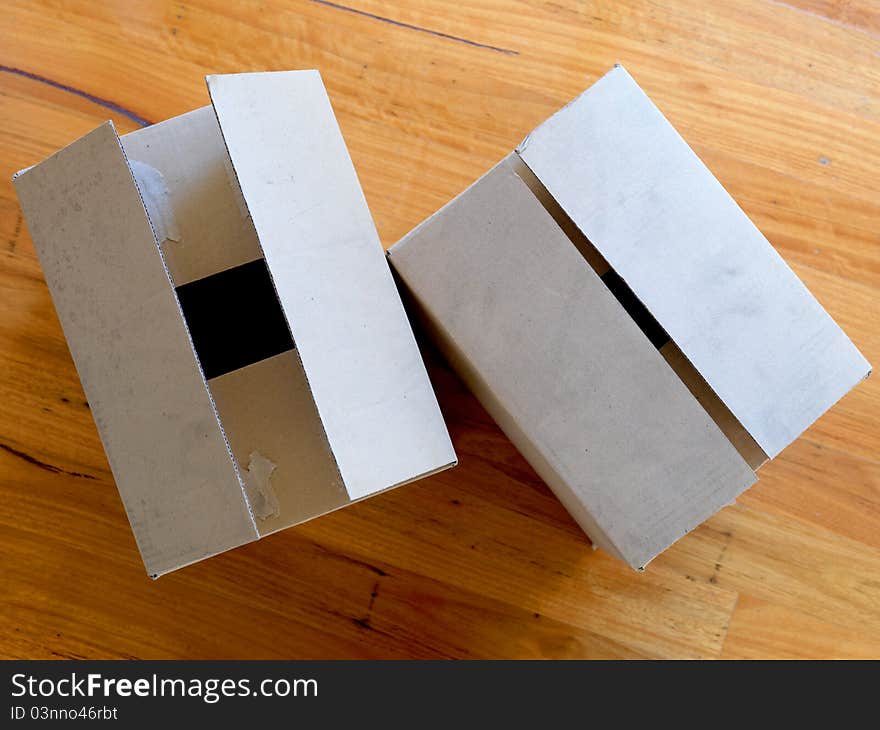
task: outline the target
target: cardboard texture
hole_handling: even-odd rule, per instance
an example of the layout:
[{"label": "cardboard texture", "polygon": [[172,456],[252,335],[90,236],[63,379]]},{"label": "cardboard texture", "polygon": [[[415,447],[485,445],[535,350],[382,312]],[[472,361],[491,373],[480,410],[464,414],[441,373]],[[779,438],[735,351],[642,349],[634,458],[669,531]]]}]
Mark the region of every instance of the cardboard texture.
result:
[{"label": "cardboard texture", "polygon": [[242,489],[182,321],[180,311],[134,181],[111,123],[107,123],[16,178],[15,184],[47,282],[147,570],[155,575],[256,538],[256,529],[242,496]]},{"label": "cardboard texture", "polygon": [[871,370],[867,362],[624,70],[617,66],[592,88],[530,134],[512,154],[389,250],[390,261],[441,349],[494,418],[595,543],[637,569],[733,499],[756,480],[754,469],[789,443]]},{"label": "cardboard texture", "polygon": [[455,455],[331,107],[317,71],[209,77],[212,105],[118,138],[110,122],[16,177],[15,183],[60,318],[148,572],[157,575],[455,464]]},{"label": "cardboard texture", "polygon": [[427,375],[395,286],[357,177],[317,71],[297,72],[296,94],[290,92],[289,74],[245,74],[208,77],[208,86],[226,144],[294,339],[332,451],[349,495],[355,499],[406,481],[425,471],[426,462],[440,467],[454,460]]},{"label": "cardboard texture", "polygon": [[684,354],[771,459],[870,372],[870,365],[622,66],[616,67],[587,91],[532,132],[516,151],[580,230],[637,295]]},{"label": "cardboard texture", "polygon": [[510,158],[494,168],[458,198],[446,214],[433,217],[391,250],[393,265],[441,335],[451,360],[467,362],[480,378],[465,372],[465,379],[500,424],[598,546],[638,567],[752,484],[755,476],[662,358],[515,171]]}]

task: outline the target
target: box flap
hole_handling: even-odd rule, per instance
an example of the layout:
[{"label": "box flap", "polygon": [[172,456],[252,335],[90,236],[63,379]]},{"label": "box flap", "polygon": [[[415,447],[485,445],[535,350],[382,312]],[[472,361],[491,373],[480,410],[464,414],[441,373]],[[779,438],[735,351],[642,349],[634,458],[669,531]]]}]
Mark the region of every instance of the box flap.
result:
[{"label": "box flap", "polygon": [[230,452],[222,433],[149,220],[112,124],[107,123],[15,178],[15,184],[49,287],[148,573],[156,575],[257,538],[256,532]]},{"label": "box flap", "polygon": [[737,496],[756,480],[751,470],[516,172],[513,154],[390,249],[390,260],[438,336],[438,343],[498,423],[596,544],[638,568]]},{"label": "box flap", "polygon": [[532,132],[516,151],[582,232],[635,293],[729,409],[772,459],[871,370],[868,363],[691,149],[622,67],[616,67],[586,92]]},{"label": "box flap", "polygon": [[[230,162],[213,107],[208,106],[125,135],[120,139],[154,224],[156,219],[173,222],[173,235],[166,235],[161,247],[223,428],[246,485],[252,512],[261,536],[293,525],[349,503],[302,368],[263,259],[263,255]],[[272,465],[268,474],[250,473],[253,465]]]},{"label": "box flap", "polygon": [[261,258],[262,253],[231,168],[213,107],[209,105],[120,136],[121,143],[131,165],[155,229],[157,219],[172,223],[157,234],[172,281],[178,287]]},{"label": "box flap", "polygon": [[317,70],[208,76],[208,87],[228,151],[331,448],[349,497],[357,499],[455,463],[455,456],[434,395],[347,150]]}]

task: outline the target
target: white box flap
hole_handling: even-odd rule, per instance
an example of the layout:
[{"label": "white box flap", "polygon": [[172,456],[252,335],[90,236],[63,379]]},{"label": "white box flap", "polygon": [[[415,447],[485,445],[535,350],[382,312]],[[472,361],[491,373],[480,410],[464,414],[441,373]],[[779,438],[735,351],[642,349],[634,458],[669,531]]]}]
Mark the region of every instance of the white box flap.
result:
[{"label": "white box flap", "polygon": [[578,98],[532,132],[516,150],[571,219],[635,293],[730,410],[772,459],[870,371],[869,364],[681,137],[622,67],[616,67]]},{"label": "white box flap", "polygon": [[209,76],[208,87],[227,149],[344,485],[351,499],[357,499],[453,464],[456,457],[347,150],[318,71],[293,71]]}]

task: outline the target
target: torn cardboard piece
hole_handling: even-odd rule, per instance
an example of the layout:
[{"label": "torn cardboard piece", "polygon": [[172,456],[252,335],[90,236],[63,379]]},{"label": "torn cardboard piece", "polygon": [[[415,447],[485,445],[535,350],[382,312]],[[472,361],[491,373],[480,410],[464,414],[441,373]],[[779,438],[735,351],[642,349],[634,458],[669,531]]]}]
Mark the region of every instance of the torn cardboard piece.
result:
[{"label": "torn cardboard piece", "polygon": [[265,520],[280,515],[280,507],[271,482],[271,478],[276,468],[275,464],[255,450],[250,454],[245,479],[246,490],[253,514],[259,520]]},{"label": "torn cardboard piece", "polygon": [[[154,576],[455,464],[455,454],[319,74],[305,71],[209,78],[216,104],[118,138],[109,123],[16,177],[16,185],[68,340],[148,572]],[[266,204],[266,175],[286,204],[278,207]],[[306,289],[307,298],[289,293]]]},{"label": "torn cardboard piece", "polygon": [[866,361],[623,69],[619,67],[525,138],[516,151],[390,249],[389,258],[437,344],[503,429],[595,543],[638,569],[755,482],[754,469],[785,446],[871,370]]}]

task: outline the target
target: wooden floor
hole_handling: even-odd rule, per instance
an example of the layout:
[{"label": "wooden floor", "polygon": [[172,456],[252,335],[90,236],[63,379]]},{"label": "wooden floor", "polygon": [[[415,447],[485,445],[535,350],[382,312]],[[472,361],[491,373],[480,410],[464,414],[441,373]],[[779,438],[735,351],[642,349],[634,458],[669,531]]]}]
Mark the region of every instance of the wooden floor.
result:
[{"label": "wooden floor", "polygon": [[591,547],[566,512],[446,366],[429,353],[431,374],[460,459],[460,467],[153,581],[146,577],[13,191],[9,176],[112,117],[121,133],[207,104],[205,73],[320,68],[386,248],[501,158],[531,129],[619,60],[626,66],[870,360],[880,362],[880,8],[868,0],[738,0],[730,2],[481,2],[471,6],[450,0],[396,3],[365,0],[240,3],[198,0],[191,2],[4,2],[0,27],[0,573],[0,657],[282,658],[333,657],[880,657],[880,378],[864,382],[762,472],[757,485],[638,574]]}]

